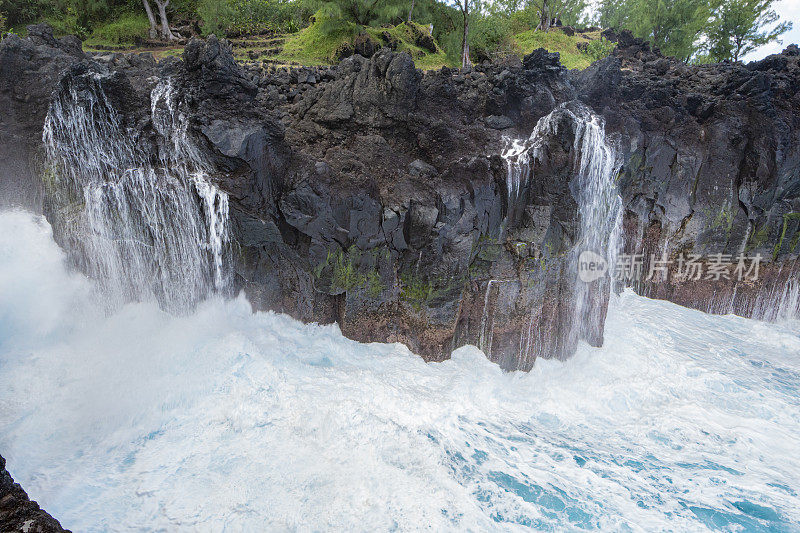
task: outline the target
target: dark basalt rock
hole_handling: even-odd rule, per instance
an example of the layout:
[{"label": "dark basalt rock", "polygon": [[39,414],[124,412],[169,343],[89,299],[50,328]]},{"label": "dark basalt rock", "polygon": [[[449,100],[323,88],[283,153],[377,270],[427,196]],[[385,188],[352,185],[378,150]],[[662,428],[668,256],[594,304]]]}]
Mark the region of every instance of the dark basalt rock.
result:
[{"label": "dark basalt rock", "polygon": [[[578,339],[568,335],[574,275],[564,258],[577,240],[577,207],[570,188],[575,129],[566,115],[557,117],[557,131],[543,140],[543,151],[516,202],[509,203],[504,163],[499,157],[506,136],[526,139],[538,121],[565,102],[582,101],[604,117],[607,136],[614,138],[622,164],[618,181],[625,205],[627,251],[762,253],[774,264],[776,284],[792,271],[779,267],[795,260],[800,204],[798,121],[800,73],[795,49],[746,66],[730,64],[691,67],[665,57],[627,32],[603,32],[619,46],[612,55],[581,72],[564,70],[557,55],[538,49],[520,61],[422,73],[408,56],[385,48],[347,57],[337,67],[280,69],[234,62],[228,43],[213,37],[188,43],[183,60],[154,61],[143,55],[105,54],[89,58],[72,54],[69,45],[40,28],[24,41],[13,37],[2,44],[2,98],[17,122],[5,122],[0,133],[8,137],[28,132],[19,154],[35,154],[47,102],[61,75],[74,77],[93,69],[108,73],[104,89],[126,123],[156,150],[149,114],[149,94],[158,79],[169,77],[190,120],[190,134],[214,169],[213,177],[228,194],[237,248],[236,279],[257,309],[275,309],[307,321],[338,322],[344,334],[362,341],[403,341],[428,360],[440,360],[461,344],[483,342],[489,356],[507,369],[529,369],[536,357],[569,357]],[[716,284],[697,291],[694,302],[685,286],[649,281],[636,289],[706,309],[712,294],[725,293]],[[41,74],[30,66],[38,65],[46,88],[26,99],[19,95]],[[582,340],[601,344],[602,330],[588,333]],[[753,315],[755,306],[732,302],[734,308]],[[755,294],[760,286],[739,287],[735,294]],[[596,294],[597,312],[604,313],[604,299]],[[484,331],[488,322],[493,333],[490,347]]]},{"label": "dark basalt rock", "polygon": [[60,523],[41,508],[35,501],[31,501],[20,485],[16,483],[6,469],[6,460],[0,455],[0,531],[7,533],[51,533],[70,532],[61,527]]},{"label": "dark basalt rock", "polygon": [[74,38],[55,39],[49,25],[41,24],[28,27],[29,37],[22,39],[12,33],[0,43],[0,107],[3,111],[0,116],[0,206],[19,205],[40,209],[43,196],[41,182],[38,178],[41,164],[40,152],[42,128],[52,92],[66,69],[85,58]]}]

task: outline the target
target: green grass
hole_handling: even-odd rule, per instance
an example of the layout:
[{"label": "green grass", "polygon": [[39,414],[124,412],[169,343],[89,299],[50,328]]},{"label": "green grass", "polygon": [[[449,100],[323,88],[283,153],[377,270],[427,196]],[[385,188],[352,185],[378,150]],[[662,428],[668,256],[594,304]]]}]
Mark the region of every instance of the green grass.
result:
[{"label": "green grass", "polygon": [[[406,22],[393,27],[363,27],[350,22],[327,18],[322,12],[318,12],[313,23],[302,30],[289,36],[281,53],[273,58],[284,63],[298,63],[311,66],[334,64],[342,49],[353,42],[359,34],[364,33],[382,45],[388,45],[390,40],[397,43],[396,50],[408,53],[414,60],[417,67],[425,70],[438,68],[449,63],[445,54],[437,45],[436,52],[432,53],[419,47],[414,44],[414,30]],[[419,31],[428,31],[425,27],[416,24]],[[383,35],[388,34],[389,40]]]},{"label": "green grass", "polygon": [[413,22],[405,22],[390,28],[374,28],[370,27],[366,28],[366,32],[375,40],[385,45],[389,44],[384,37],[384,33],[388,34],[397,44],[396,51],[408,53],[414,61],[417,68],[424,70],[438,69],[446,65],[451,66],[444,51],[436,43],[436,52],[433,53],[414,44],[415,38],[415,27],[417,32],[423,32],[427,33],[428,29],[424,26]]},{"label": "green grass", "polygon": [[358,26],[347,21],[330,19],[320,10],[314,17],[314,22],[302,30],[288,37],[284,45],[283,51],[274,59],[288,63],[295,62],[310,66],[328,64],[333,64],[336,60],[337,54],[346,43],[352,41],[358,33]]},{"label": "green grass", "polygon": [[113,22],[105,24],[96,28],[88,39],[83,43],[88,47],[114,47],[135,45],[140,43],[147,38],[149,27],[148,19],[144,15],[132,14],[126,14]]},{"label": "green grass", "polygon": [[544,48],[551,52],[559,52],[562,64],[568,69],[584,69],[597,60],[609,54],[614,46],[610,44],[605,44],[590,46],[593,50],[589,52],[583,52],[577,48],[579,43],[589,43],[600,40],[600,32],[593,32],[568,36],[556,28],[546,32],[535,30],[529,30],[515,35],[511,38],[519,48],[522,54],[527,54],[538,48]]}]

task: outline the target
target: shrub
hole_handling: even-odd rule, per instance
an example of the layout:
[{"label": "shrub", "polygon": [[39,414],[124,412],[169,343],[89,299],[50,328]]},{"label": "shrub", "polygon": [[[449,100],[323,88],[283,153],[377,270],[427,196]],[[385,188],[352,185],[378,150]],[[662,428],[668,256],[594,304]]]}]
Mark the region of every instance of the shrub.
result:
[{"label": "shrub", "polygon": [[616,45],[612,42],[604,38],[589,41],[586,45],[585,53],[587,54],[592,62],[605,58],[613,51]]},{"label": "shrub", "polygon": [[250,0],[200,0],[197,9],[199,15],[203,22],[203,32],[206,36],[211,33],[234,36],[270,32],[294,32],[308,25],[312,13],[307,3],[300,1]]},{"label": "shrub", "polygon": [[202,21],[202,33],[207,36],[213,34],[220,36],[226,36],[226,29],[232,27],[232,21],[234,16],[234,12],[227,0],[200,0],[197,9],[198,14]]},{"label": "shrub", "polygon": [[98,26],[92,33],[86,44],[90,45],[115,45],[113,46],[138,44],[148,37],[149,23],[147,19],[144,15],[132,14],[125,14],[113,22]]}]

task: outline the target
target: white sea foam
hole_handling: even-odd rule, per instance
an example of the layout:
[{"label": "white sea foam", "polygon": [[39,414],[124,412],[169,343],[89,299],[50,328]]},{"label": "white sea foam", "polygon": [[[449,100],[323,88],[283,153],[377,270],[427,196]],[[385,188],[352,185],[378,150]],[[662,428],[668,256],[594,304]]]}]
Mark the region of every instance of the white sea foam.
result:
[{"label": "white sea foam", "polygon": [[531,374],[502,372],[473,347],[459,349],[450,361],[427,365],[400,345],[360,344],[343,338],[335,326],[303,325],[281,314],[252,313],[245,299],[205,301],[189,316],[172,316],[151,303],[129,304],[108,317],[93,302],[92,283],[68,270],[45,222],[27,213],[0,213],[0,448],[14,477],[42,506],[75,531],[138,530],[258,531],[263,530],[515,530],[530,526],[544,530],[800,530],[800,463],[800,341],[797,324],[775,325],[732,317],[713,316],[625,293],[611,304],[603,349],[584,347],[568,362],[538,360]]}]

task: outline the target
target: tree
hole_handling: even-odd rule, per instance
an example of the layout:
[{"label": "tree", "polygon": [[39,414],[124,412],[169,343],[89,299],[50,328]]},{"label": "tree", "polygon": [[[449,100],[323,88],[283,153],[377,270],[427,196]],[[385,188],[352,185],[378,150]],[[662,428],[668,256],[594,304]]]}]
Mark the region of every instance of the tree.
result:
[{"label": "tree", "polygon": [[154,0],[155,3],[158,9],[161,26],[160,28],[157,26],[156,21],[151,8],[149,4],[149,0],[142,0],[150,23],[150,36],[157,35],[162,39],[166,41],[174,41],[179,39],[170,30],[166,9],[169,5],[170,0]]},{"label": "tree", "polygon": [[784,21],[778,24],[771,29],[765,29],[778,22],[779,17],[772,7],[774,0],[722,0],[712,13],[712,21],[708,35],[708,49],[710,58],[716,61],[731,60],[737,62],[746,54],[765,44],[775,41],[780,42],[778,38],[784,33],[792,28],[792,23]]},{"label": "tree", "polygon": [[457,5],[462,15],[463,21],[463,28],[462,39],[461,56],[462,68],[470,65],[469,52],[469,28],[470,4],[475,0],[458,0]]},{"label": "tree", "polygon": [[628,3],[624,0],[603,0],[599,6],[597,22],[603,28],[607,28],[620,29],[624,28],[629,29],[627,24],[630,13]]},{"label": "tree", "polygon": [[637,37],[647,40],[665,54],[687,61],[695,54],[698,48],[701,36],[707,28],[710,14],[707,0],[604,0],[600,7],[600,23],[605,27],[631,30]]},{"label": "tree", "polygon": [[557,21],[563,24],[572,25],[577,24],[581,18],[587,6],[586,0],[529,0],[528,6],[534,9],[537,13],[537,29],[547,31]]},{"label": "tree", "polygon": [[152,39],[157,39],[158,35],[156,20],[154,16],[148,0],[142,0],[150,25],[149,36]]},{"label": "tree", "polygon": [[178,40],[176,36],[171,32],[168,21],[166,12],[166,8],[169,4],[169,0],[154,0],[158,8],[161,22],[161,37],[167,41],[171,41]]},{"label": "tree", "polygon": [[92,22],[102,18],[108,13],[108,3],[104,0],[70,0],[69,5],[74,11],[76,15],[76,25],[81,33],[91,28]]}]

